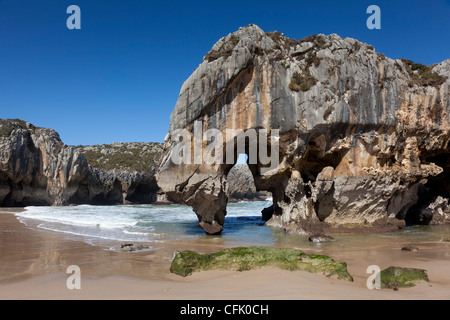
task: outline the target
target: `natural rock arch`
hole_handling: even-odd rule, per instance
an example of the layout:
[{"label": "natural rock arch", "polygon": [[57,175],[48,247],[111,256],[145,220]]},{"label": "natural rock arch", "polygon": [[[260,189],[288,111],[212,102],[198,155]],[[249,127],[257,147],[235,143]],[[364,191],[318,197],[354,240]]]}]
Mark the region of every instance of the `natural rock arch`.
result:
[{"label": "natural rock arch", "polygon": [[[221,233],[226,213],[228,165],[187,164],[175,165],[172,160],[177,143],[173,138],[177,130],[186,130],[193,135],[195,123],[200,122],[205,129],[216,129],[224,135],[227,129],[263,129],[271,133],[278,129],[279,165],[267,175],[261,174],[263,166],[260,161],[250,166],[257,189],[272,192],[274,201],[273,216],[267,223],[293,232],[344,231],[356,228],[373,231],[392,230],[404,226],[407,213],[419,200],[419,190],[449,172],[446,164],[438,161],[440,156],[449,153],[450,147],[450,59],[426,70],[432,81],[421,79],[411,70],[411,61],[389,59],[369,46],[350,38],[343,39],[335,34],[311,36],[301,40],[288,39],[279,33],[265,33],[255,25],[249,25],[219,40],[198,68],[182,86],[179,98],[171,117],[171,123],[157,177],[159,186],[172,198],[192,206],[198,217],[200,226],[208,233]],[[449,217],[442,213],[443,221],[450,221]]]}]

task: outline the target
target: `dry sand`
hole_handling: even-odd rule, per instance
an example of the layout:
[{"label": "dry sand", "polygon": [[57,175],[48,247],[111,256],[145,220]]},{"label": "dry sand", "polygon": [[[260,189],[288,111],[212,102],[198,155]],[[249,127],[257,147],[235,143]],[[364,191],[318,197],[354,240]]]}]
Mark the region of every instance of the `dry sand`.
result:
[{"label": "dry sand", "polygon": [[[130,253],[118,252],[79,241],[71,240],[60,234],[42,230],[29,228],[19,222],[12,213],[0,214],[0,299],[54,299],[61,300],[82,299],[95,300],[100,299],[169,300],[255,300],[350,299],[354,300],[367,299],[450,299],[450,243],[438,242],[416,243],[420,250],[416,252],[404,252],[400,250],[403,244],[395,243],[367,249],[352,248],[323,250],[323,252],[338,261],[347,261],[349,272],[354,276],[354,283],[300,271],[293,272],[267,268],[242,272],[218,271],[199,272],[184,278],[169,273],[170,260],[175,250],[195,250],[201,252],[210,252],[222,249],[221,245],[207,245],[197,242],[173,242],[161,244],[148,250]],[[429,284],[423,283],[415,287],[396,291],[386,289],[380,290],[369,290],[366,286],[367,277],[366,270],[368,265],[378,264],[382,269],[390,266],[413,267],[427,269],[430,280]],[[66,285],[68,275],[65,270],[71,265],[78,265],[81,270],[81,290],[69,290]]]}]

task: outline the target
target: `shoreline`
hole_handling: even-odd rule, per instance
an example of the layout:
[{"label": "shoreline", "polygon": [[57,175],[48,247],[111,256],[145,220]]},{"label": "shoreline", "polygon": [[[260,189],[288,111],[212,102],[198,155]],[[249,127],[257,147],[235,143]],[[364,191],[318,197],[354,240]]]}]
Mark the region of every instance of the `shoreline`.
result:
[{"label": "shoreline", "polygon": [[[28,227],[18,221],[13,212],[0,213],[0,299],[8,300],[13,299],[59,299],[63,300],[80,299],[96,300],[101,299],[124,300],[130,299],[145,300],[250,300],[286,300],[319,299],[323,300],[346,299],[354,300],[369,299],[450,299],[450,275],[445,274],[450,266],[450,243],[432,241],[407,244],[419,246],[420,252],[403,252],[399,249],[406,243],[375,244],[369,248],[346,247],[342,248],[319,248],[315,250],[340,262],[346,262],[350,273],[354,278],[354,283],[300,271],[289,271],[267,268],[241,272],[221,271],[199,272],[185,278],[169,273],[170,261],[175,251],[192,250],[204,253],[217,251],[229,246],[219,242],[209,241],[172,241],[154,244],[150,249],[132,252],[120,252],[71,239],[60,233]],[[383,269],[392,265],[404,267],[422,268],[428,271],[430,282],[396,292],[388,289],[370,290],[366,288],[367,266],[377,264]],[[66,284],[69,275],[65,272],[69,265],[78,265],[81,270],[81,290],[68,290]]]}]

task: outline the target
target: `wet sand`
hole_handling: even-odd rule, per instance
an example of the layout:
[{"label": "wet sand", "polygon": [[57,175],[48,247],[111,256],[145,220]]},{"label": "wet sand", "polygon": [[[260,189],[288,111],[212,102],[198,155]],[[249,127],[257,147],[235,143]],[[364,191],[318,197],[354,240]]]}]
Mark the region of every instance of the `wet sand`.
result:
[{"label": "wet sand", "polygon": [[[320,249],[321,253],[328,255],[338,261],[347,261],[349,271],[354,278],[354,283],[300,271],[293,272],[267,268],[242,272],[218,271],[199,272],[185,278],[174,275],[169,272],[171,258],[176,250],[195,250],[202,253],[220,250],[226,246],[220,242],[211,242],[199,241],[158,243],[148,250],[130,253],[113,251],[106,247],[93,246],[81,241],[75,241],[62,234],[28,227],[18,221],[12,213],[0,214],[0,299],[54,299],[63,300],[80,299],[189,300],[256,300],[349,299],[355,300],[366,299],[450,299],[450,243],[443,242],[397,243],[386,243],[368,248],[336,248]],[[365,271],[369,265],[378,265],[381,269],[391,266],[422,268],[428,271],[430,283],[423,283],[415,287],[396,291],[386,289],[380,290],[369,290],[366,286],[366,281],[369,275]],[[69,265],[78,265],[81,270],[81,290],[69,290],[66,285],[66,281],[69,276],[65,271]],[[415,245],[421,250],[414,252],[405,252],[400,249],[406,245]],[[120,247],[120,243],[115,243],[113,247]]]}]

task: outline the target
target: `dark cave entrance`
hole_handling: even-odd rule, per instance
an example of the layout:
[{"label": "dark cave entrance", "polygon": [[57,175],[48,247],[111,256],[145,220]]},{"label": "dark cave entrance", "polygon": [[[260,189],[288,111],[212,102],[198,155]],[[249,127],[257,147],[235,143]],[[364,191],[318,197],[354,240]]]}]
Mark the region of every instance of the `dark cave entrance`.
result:
[{"label": "dark cave entrance", "polygon": [[437,176],[428,178],[426,184],[419,186],[418,193],[418,202],[408,210],[405,217],[406,226],[421,225],[429,225],[433,217],[433,212],[427,207],[432,203],[440,196],[445,199],[450,199],[450,151],[448,150],[438,152],[427,152],[425,151],[421,153],[421,157],[422,163],[434,163],[444,169],[443,172]]}]

